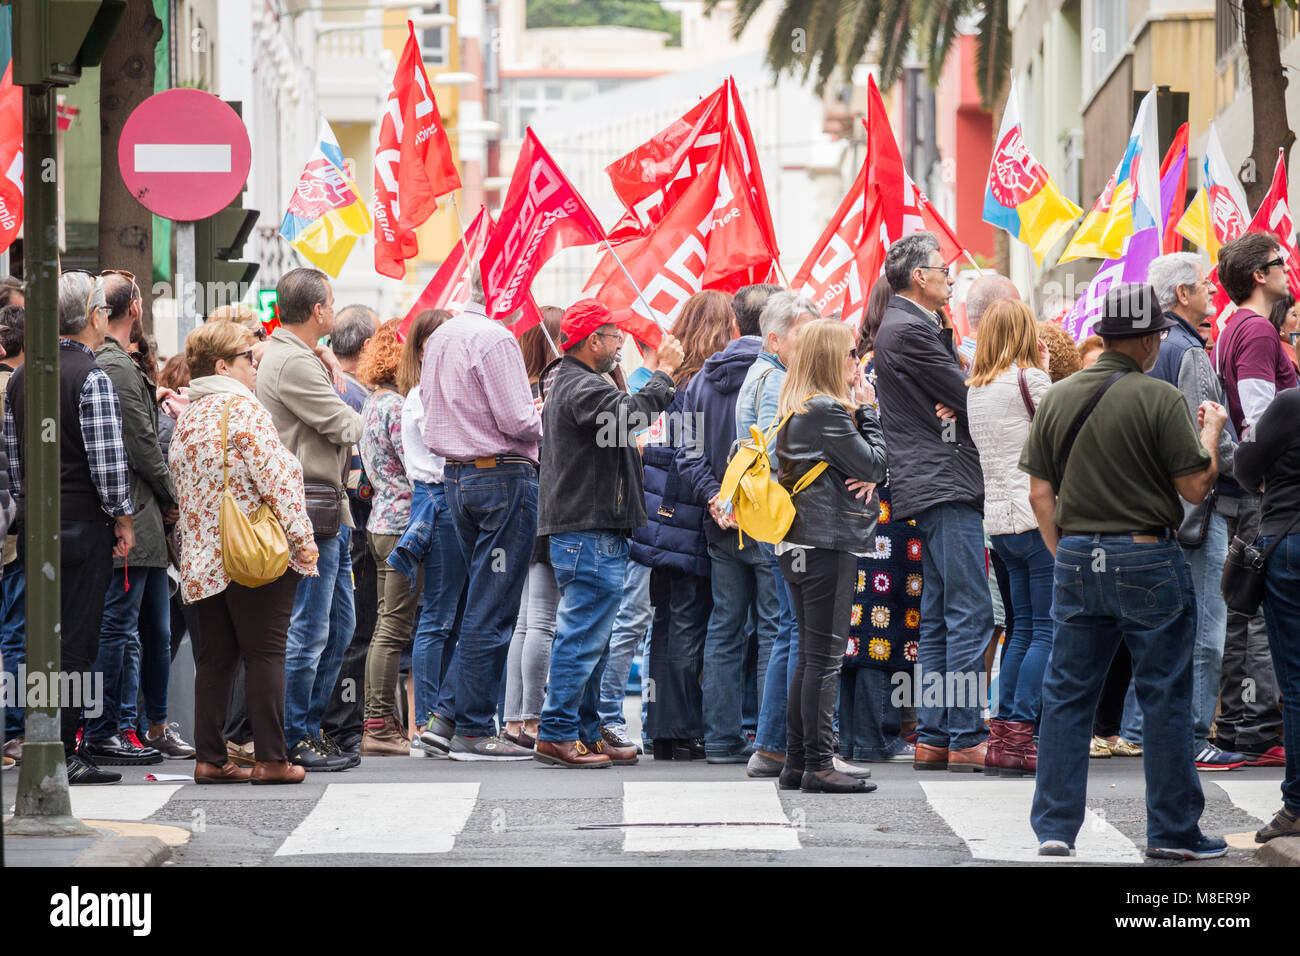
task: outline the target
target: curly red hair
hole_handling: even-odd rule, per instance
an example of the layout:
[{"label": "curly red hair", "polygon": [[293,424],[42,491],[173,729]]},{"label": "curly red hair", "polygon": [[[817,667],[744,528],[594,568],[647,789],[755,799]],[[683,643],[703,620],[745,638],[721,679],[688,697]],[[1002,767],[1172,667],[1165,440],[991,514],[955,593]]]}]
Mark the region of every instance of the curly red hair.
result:
[{"label": "curly red hair", "polygon": [[364,383],[377,387],[383,385],[396,385],[397,373],[402,351],[402,345],[397,338],[397,330],[401,320],[395,317],[381,324],[373,336],[363,347],[358,360],[357,377]]}]

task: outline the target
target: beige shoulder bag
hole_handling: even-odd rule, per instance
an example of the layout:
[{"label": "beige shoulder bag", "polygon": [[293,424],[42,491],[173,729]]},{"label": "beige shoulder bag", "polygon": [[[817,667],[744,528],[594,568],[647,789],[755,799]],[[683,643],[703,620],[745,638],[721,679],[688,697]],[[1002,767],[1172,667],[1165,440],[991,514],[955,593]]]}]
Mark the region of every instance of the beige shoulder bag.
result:
[{"label": "beige shoulder bag", "polygon": [[219,516],[219,531],[224,571],[234,582],[249,588],[256,588],[277,580],[285,573],[289,563],[289,550],[286,534],[270,506],[264,501],[250,517],[245,515],[229,492],[228,475],[229,448],[227,439],[229,410],[235,399],[232,395],[223,408],[221,427],[223,462],[223,496]]}]

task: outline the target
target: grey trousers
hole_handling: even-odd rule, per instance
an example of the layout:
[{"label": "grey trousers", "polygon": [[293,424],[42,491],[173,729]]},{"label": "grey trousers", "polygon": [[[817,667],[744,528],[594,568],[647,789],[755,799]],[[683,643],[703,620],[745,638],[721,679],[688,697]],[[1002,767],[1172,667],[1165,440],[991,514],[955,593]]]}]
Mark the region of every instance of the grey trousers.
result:
[{"label": "grey trousers", "polygon": [[508,651],[504,711],[504,719],[509,722],[539,719],[545,695],[551,651],[556,629],[556,615],[559,597],[553,569],[549,564],[534,562],[529,567],[516,625]]},{"label": "grey trousers", "polygon": [[[1259,752],[1279,743],[1282,725],[1278,684],[1274,673],[1263,612],[1248,617],[1228,610],[1220,689],[1220,712],[1217,721],[1217,734],[1238,751]],[[1235,535],[1253,541],[1258,534],[1261,498],[1254,496],[1246,496],[1237,500],[1237,514],[1226,516],[1229,542]]]}]

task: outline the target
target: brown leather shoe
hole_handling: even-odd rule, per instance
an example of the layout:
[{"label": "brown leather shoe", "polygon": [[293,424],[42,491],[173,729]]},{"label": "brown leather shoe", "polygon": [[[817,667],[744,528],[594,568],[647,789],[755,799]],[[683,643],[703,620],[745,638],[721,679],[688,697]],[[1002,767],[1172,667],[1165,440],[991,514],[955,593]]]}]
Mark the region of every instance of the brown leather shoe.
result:
[{"label": "brown leather shoe", "polygon": [[261,784],[290,784],[301,783],[306,775],[306,771],[303,767],[286,761],[272,762],[259,762],[255,763],[251,773],[251,783],[256,785]]},{"label": "brown leather shoe", "polygon": [[635,746],[621,747],[615,746],[602,739],[586,745],[589,750],[595,753],[608,755],[612,763],[616,765],[634,765],[638,763],[638,756]]},{"label": "brown leather shoe", "polygon": [[233,760],[228,760],[223,764],[219,765],[201,761],[197,761],[195,767],[195,783],[200,784],[244,783],[249,781],[252,772],[247,767],[239,767]]},{"label": "brown leather shoe", "polygon": [[913,765],[915,770],[940,771],[947,769],[949,761],[949,750],[945,747],[935,747],[918,741],[915,745],[915,752]]},{"label": "brown leather shoe", "polygon": [[389,716],[381,719],[367,719],[364,723],[360,750],[361,756],[410,756],[410,742],[395,719]]},{"label": "brown leather shoe", "polygon": [[594,753],[579,741],[554,742],[538,740],[534,750],[534,758],[545,764],[573,769],[608,768],[613,764],[608,753]]},{"label": "brown leather shoe", "polygon": [[234,762],[237,766],[250,768],[255,764],[254,745],[253,741],[243,744],[237,744],[232,741],[226,741],[228,759]]},{"label": "brown leather shoe", "polygon": [[959,750],[949,750],[948,755],[948,770],[952,772],[983,772],[987,757],[987,741],[983,741],[975,746]]}]

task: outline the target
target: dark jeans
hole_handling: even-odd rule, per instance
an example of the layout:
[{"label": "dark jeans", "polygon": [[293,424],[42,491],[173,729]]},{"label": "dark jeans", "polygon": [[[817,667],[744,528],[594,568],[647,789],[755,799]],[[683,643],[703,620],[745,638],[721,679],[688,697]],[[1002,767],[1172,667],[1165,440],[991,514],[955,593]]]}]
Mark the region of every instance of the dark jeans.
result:
[{"label": "dark jeans", "polygon": [[893,686],[889,672],[874,667],[859,666],[843,668],[840,676],[839,727],[840,755],[851,760],[884,761],[907,748],[907,743],[901,739],[902,709],[893,703]]},{"label": "dark jeans", "polygon": [[915,515],[916,527],[921,536],[924,585],[922,593],[918,659],[924,682],[939,674],[945,693],[940,706],[918,706],[918,740],[930,746],[956,750],[972,748],[988,737],[982,717],[983,700],[970,700],[970,689],[979,687],[984,673],[984,654],[994,629],[985,557],[982,515],[971,506],[950,503],[933,506]]},{"label": "dark jeans", "polygon": [[363,733],[365,669],[367,657],[377,618],[377,573],[374,559],[369,550],[367,533],[359,527],[353,530],[350,546],[350,556],[354,589],[355,630],[345,652],[335,687],[327,704],[322,723],[322,730],[334,737],[345,739],[357,737]]},{"label": "dark jeans", "polygon": [[114,569],[105,595],[100,634],[94,670],[103,674],[104,699],[101,716],[86,719],[84,740],[97,741],[118,734],[122,725],[123,691],[138,688],[138,677],[125,675],[131,664],[130,646],[139,642],[141,638],[139,625],[148,569],[135,569],[127,579],[126,569]]},{"label": "dark jeans", "polygon": [[444,481],[447,503],[457,531],[468,574],[466,603],[456,653],[455,722],[457,734],[471,737],[495,735],[494,717],[502,689],[506,661],[536,532],[538,508],[537,469],[522,463],[501,464],[490,469],[447,463]]},{"label": "dark jeans", "polygon": [[[1263,612],[1267,621],[1273,665],[1285,701],[1300,702],[1300,534],[1291,534],[1284,539],[1269,558]],[[1283,709],[1286,766],[1282,789],[1284,805],[1293,812],[1300,812],[1300,706],[1288,706]],[[1259,541],[1262,549],[1272,540],[1272,536]]]},{"label": "dark jeans", "polygon": [[[1279,705],[1278,684],[1270,654],[1269,632],[1262,611],[1249,618],[1228,609],[1220,688],[1220,711],[1216,723],[1216,733],[1231,749],[1259,753],[1279,743],[1282,720]],[[1227,536],[1230,543],[1235,535],[1251,541],[1258,535],[1261,499],[1253,496],[1237,499],[1237,515],[1227,517]]]},{"label": "dark jeans", "polygon": [[[19,666],[24,663],[26,655],[25,575],[22,560],[15,560],[3,568],[3,576],[0,580],[0,655],[3,659],[4,669],[15,681]],[[24,721],[26,712],[22,706],[8,707],[5,714],[4,740],[25,736]],[[20,706],[23,698],[21,694],[16,694],[16,701]]]},{"label": "dark jeans", "polygon": [[792,594],[799,635],[798,661],[788,697],[786,768],[813,772],[832,769],[835,750],[833,720],[840,676],[849,631],[857,563],[853,553],[820,548],[790,550],[780,556],[781,568]]},{"label": "dark jeans", "polygon": [[582,741],[589,744],[600,740],[600,687],[609,653],[610,638],[621,601],[629,547],[627,537],[599,531],[560,533],[550,536],[550,558],[559,595],[555,635],[551,648],[551,672],[539,726],[538,739],[554,742]]},{"label": "dark jeans", "polygon": [[[139,586],[143,590],[139,619],[139,639],[128,644],[121,686],[120,726],[122,730],[135,729],[143,738],[149,725],[161,725],[167,722],[171,653],[170,584],[166,568],[129,568],[132,591]],[[142,691],[144,702],[144,721],[139,718],[138,703]]]},{"label": "dark jeans", "polygon": [[1094,736],[1106,738],[1120,735],[1125,701],[1132,674],[1132,664],[1129,648],[1123,643],[1119,643],[1106,671],[1094,716],[1093,731]]},{"label": "dark jeans", "polygon": [[751,540],[743,550],[738,547],[738,536],[731,534],[708,546],[711,563],[712,608],[705,638],[702,675],[702,702],[707,754],[711,756],[724,756],[744,751],[749,743],[743,731],[743,704],[747,689],[745,668],[749,639],[748,620],[756,609],[758,637],[757,683],[761,685],[777,635],[779,608],[772,567],[763,551]]},{"label": "dark jeans", "polygon": [[1056,626],[1053,647],[1044,682],[1037,775],[1031,822],[1040,841],[1061,840],[1072,846],[1084,819],[1091,724],[1108,665],[1122,640],[1131,653],[1138,700],[1146,717],[1142,744],[1146,788],[1147,838],[1149,847],[1188,848],[1202,837],[1198,823],[1205,803],[1192,756],[1191,665],[1197,620],[1195,596],[1186,560],[1175,539],[1139,544],[1123,536],[1068,536],[1059,543],[1055,565],[1053,617]]},{"label": "dark jeans", "polygon": [[467,570],[455,524],[449,511],[444,485],[415,481],[413,485],[411,520],[426,519],[432,526],[432,542],[423,559],[423,607],[416,626],[412,655],[416,724],[427,724],[432,714],[444,715],[450,721],[454,716],[457,669],[456,647],[467,594]]},{"label": "dark jeans", "polygon": [[1043,674],[1052,648],[1052,624],[1051,615],[1054,560],[1037,529],[1016,534],[995,535],[990,538],[994,548],[1003,561],[1008,575],[1015,622],[1000,667],[998,717],[1002,720],[1037,723],[1040,711]]},{"label": "dark jeans", "polygon": [[252,727],[256,761],[276,762],[288,759],[284,731],[286,641],[299,577],[291,568],[280,579],[258,588],[247,588],[233,582],[223,591],[196,603],[201,634],[194,683],[196,760],[221,765],[228,759],[223,727],[237,662],[244,662],[248,712]]},{"label": "dark jeans", "polygon": [[710,579],[668,568],[656,568],[651,571],[650,591],[654,617],[650,647],[647,734],[652,738],[687,740],[700,738],[704,735],[700,678],[703,666],[704,644],[713,603]]},{"label": "dark jeans", "polygon": [[[82,685],[90,679],[94,691],[92,673],[97,654],[106,593],[113,573],[112,551],[115,541],[112,521],[63,521],[60,532],[60,673],[82,675]],[[92,711],[103,705],[103,700],[89,700],[91,694],[83,690],[82,700],[61,701],[61,736],[66,754],[73,754],[76,746],[76,732],[82,719],[81,704],[93,704]],[[19,536],[19,556],[25,562],[25,536]]]}]

